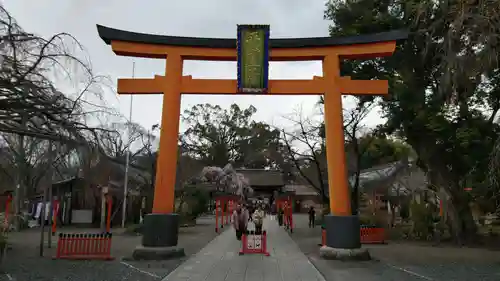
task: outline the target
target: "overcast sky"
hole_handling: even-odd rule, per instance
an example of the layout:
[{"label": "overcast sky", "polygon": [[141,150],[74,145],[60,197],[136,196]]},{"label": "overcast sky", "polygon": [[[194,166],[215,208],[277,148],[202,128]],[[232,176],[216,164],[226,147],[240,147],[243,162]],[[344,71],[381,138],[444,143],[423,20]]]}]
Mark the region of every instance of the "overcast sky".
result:
[{"label": "overcast sky", "polygon": [[[118,77],[126,78],[132,76],[132,62],[135,61],[135,76],[152,78],[155,74],[164,75],[165,60],[141,59],[116,56],[106,44],[97,35],[96,24],[126,30],[145,33],[180,36],[236,38],[236,24],[271,24],[271,38],[328,36],[329,21],[323,20],[324,0],[188,0],[181,1],[165,0],[3,0],[4,5],[26,31],[47,37],[59,32],[68,32],[77,38],[85,47],[91,58],[94,71],[99,74],[109,75],[115,84]],[[311,96],[199,96],[189,95],[182,98],[182,110],[199,103],[213,103],[227,108],[230,104],[235,103],[242,107],[253,105],[258,109],[255,119],[265,121],[273,124],[286,126],[282,116],[288,114],[301,105],[305,111],[311,112],[319,97]],[[317,62],[272,62],[270,68],[270,78],[279,79],[310,79],[321,74],[321,64]],[[132,121],[142,124],[146,128],[159,122],[161,115],[162,96],[134,95]],[[225,62],[196,62],[185,62],[184,75],[191,75],[195,78],[236,78],[236,64]],[[130,96],[115,96],[111,93],[107,97],[107,102],[120,110],[124,115],[128,116]],[[366,122],[370,125],[376,125],[382,121],[374,111]]]}]

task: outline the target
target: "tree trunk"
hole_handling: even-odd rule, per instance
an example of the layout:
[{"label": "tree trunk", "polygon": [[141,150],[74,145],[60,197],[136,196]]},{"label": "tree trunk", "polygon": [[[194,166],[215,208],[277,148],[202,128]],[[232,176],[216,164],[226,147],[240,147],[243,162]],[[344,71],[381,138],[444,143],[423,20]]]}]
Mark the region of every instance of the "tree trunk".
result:
[{"label": "tree trunk", "polygon": [[358,215],[359,211],[359,192],[360,176],[360,172],[358,167],[358,172],[357,170],[354,176],[355,176],[355,180],[353,188],[351,194],[351,207],[352,215]]},{"label": "tree trunk", "polygon": [[452,192],[448,206],[448,216],[452,228],[450,232],[457,243],[461,245],[471,241],[477,233],[477,226],[473,218],[471,209],[466,198],[464,198],[465,194],[460,194],[464,192],[459,191],[457,192]]},{"label": "tree trunk", "polygon": [[14,194],[14,198],[13,203],[14,207],[13,224],[15,231],[19,231],[21,228],[21,219],[20,215],[22,210],[22,206],[24,202],[25,196],[25,182],[23,181],[25,177],[25,151],[24,142],[25,138],[23,135],[19,135],[18,138],[18,149],[17,147],[18,152],[15,160],[17,165],[16,172],[16,186]]},{"label": "tree trunk", "polygon": [[396,219],[396,204],[393,204],[394,203],[389,200],[388,202],[389,202],[391,214],[390,221],[389,223],[391,228],[394,227]]},{"label": "tree trunk", "polygon": [[474,237],[477,231],[477,227],[473,218],[468,199],[466,194],[461,186],[453,175],[442,168],[440,171],[431,173],[430,179],[432,184],[442,189],[448,198],[446,205],[446,211],[451,234],[455,242],[461,245],[464,244]]}]

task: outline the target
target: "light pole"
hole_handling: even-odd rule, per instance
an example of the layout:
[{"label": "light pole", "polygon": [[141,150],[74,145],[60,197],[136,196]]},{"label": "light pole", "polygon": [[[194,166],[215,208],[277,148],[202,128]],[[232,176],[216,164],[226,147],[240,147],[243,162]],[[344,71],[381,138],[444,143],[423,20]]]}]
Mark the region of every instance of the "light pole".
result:
[{"label": "light pole", "polygon": [[[130,127],[132,122],[133,102],[133,95],[130,95],[130,102],[129,117],[127,129],[128,145],[126,152],[125,177],[124,180],[123,201],[122,212],[122,225],[121,223],[122,228],[125,228],[127,210],[127,206],[128,184],[128,179],[130,160],[130,151],[131,131]],[[135,62],[133,62],[132,77],[133,79],[135,76]]]}]

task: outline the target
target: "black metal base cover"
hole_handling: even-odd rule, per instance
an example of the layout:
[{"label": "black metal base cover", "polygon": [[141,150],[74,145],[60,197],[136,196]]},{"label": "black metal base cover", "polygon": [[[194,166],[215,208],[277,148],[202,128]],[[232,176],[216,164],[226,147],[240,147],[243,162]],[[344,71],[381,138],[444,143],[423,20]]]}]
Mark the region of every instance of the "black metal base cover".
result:
[{"label": "black metal base cover", "polygon": [[344,249],[356,249],[361,247],[360,236],[360,224],[358,216],[336,216],[331,214],[325,216],[326,238],[326,246],[333,248]]},{"label": "black metal base cover", "polygon": [[178,234],[180,218],[178,214],[172,214],[149,214],[144,217],[143,226],[142,246],[146,247],[172,247],[177,246],[178,242]]}]

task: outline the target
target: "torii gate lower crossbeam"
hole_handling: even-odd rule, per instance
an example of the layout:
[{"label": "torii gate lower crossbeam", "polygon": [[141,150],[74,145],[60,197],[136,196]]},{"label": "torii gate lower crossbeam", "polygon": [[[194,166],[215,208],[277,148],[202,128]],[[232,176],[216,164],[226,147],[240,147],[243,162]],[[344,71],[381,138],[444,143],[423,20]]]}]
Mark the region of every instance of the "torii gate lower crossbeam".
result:
[{"label": "torii gate lower crossbeam", "polygon": [[[233,61],[237,60],[236,43],[234,39],[222,39],[190,38],[140,34],[98,26],[99,35],[107,44],[111,44],[113,50],[117,55],[167,59],[165,76],[156,76],[152,79],[118,79],[118,94],[163,94],[163,107],[160,138],[160,150],[158,158],[153,209],[153,213],[145,217],[144,224],[143,247],[176,247],[179,220],[174,211],[174,192],[177,158],[177,137],[179,130],[181,94],[218,94],[239,95],[237,80],[203,79],[194,79],[190,76],[183,76],[183,60],[200,60]],[[389,32],[380,34],[337,38],[316,38],[279,40],[271,39],[269,59],[276,61],[322,60],[323,64],[323,76],[308,80],[270,80],[266,95],[324,95],[326,137],[330,210],[325,222],[328,231],[327,246],[334,248],[349,249],[360,248],[359,223],[357,216],[351,216],[350,195],[346,176],[341,94],[366,95],[383,95],[388,93],[388,82],[375,80],[354,80],[340,75],[340,59],[371,58],[390,55],[394,52],[397,40],[406,38],[407,32]]]}]

